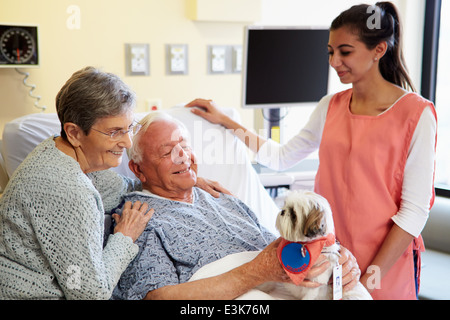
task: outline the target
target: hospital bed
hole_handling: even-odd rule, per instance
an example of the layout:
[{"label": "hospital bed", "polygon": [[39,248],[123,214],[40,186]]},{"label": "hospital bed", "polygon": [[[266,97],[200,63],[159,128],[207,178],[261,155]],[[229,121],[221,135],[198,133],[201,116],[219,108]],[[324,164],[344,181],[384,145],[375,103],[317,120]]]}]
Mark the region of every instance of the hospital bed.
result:
[{"label": "hospital bed", "polygon": [[[275,220],[279,209],[262,184],[257,173],[252,165],[246,148],[241,141],[236,138],[222,126],[212,124],[205,120],[192,114],[189,110],[180,105],[163,110],[184,123],[190,133],[191,143],[198,162],[198,176],[217,181],[250,207],[258,217],[261,223],[271,231],[277,233],[275,226]],[[27,115],[14,120],[6,124],[4,129],[1,150],[2,155],[0,173],[1,188],[4,189],[9,178],[27,155],[41,142],[49,136],[60,133],[60,123],[55,113],[41,113]],[[134,174],[128,169],[128,156],[124,155],[121,165],[113,170],[123,175],[135,178]],[[239,123],[240,119],[238,112],[231,108],[223,108],[224,112]],[[136,113],[136,120],[140,119],[147,113]]]},{"label": "hospital bed", "polygon": [[[192,145],[199,161],[198,168],[198,176],[217,181],[248,205],[255,213],[263,225],[276,234],[275,219],[279,209],[262,184],[260,178],[251,163],[246,147],[236,138],[221,126],[212,124],[194,115],[187,109],[181,106],[177,106],[172,108],[164,110],[184,123],[190,133]],[[430,218],[424,230],[423,235],[427,249],[423,256],[423,264],[420,299],[450,299],[450,279],[447,274],[450,269],[450,199],[438,197],[430,214]],[[5,125],[1,143],[0,170],[0,188],[4,189],[9,178],[17,167],[34,147],[46,138],[60,132],[60,125],[56,114],[40,114],[27,115],[14,120]],[[119,167],[111,169],[123,175],[134,177],[128,168],[128,158],[124,154],[124,159]],[[239,115],[235,109],[229,108],[223,108],[224,112],[235,120],[240,121]],[[144,113],[136,113],[137,119],[143,118]]]}]

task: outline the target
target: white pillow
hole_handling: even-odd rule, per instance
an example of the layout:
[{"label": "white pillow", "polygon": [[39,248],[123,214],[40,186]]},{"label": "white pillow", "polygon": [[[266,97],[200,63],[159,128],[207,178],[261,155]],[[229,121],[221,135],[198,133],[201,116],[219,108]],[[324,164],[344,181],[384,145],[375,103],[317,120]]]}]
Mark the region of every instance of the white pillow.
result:
[{"label": "white pillow", "polygon": [[[188,109],[183,107],[174,107],[166,111],[174,117],[180,120],[184,123],[191,135],[191,140],[192,146],[198,160],[198,176],[217,181],[250,207],[258,217],[262,225],[275,234],[278,234],[275,227],[276,216],[279,210],[267,191],[262,184],[257,173],[253,167],[247,153],[247,147],[237,138],[222,126],[213,124],[194,114]],[[235,109],[229,108],[223,108],[222,111],[239,123],[240,120],[239,115]]]},{"label": "white pillow", "polygon": [[55,134],[60,134],[61,126],[56,113],[50,114],[38,113],[40,114],[31,114],[16,119],[6,124],[4,128],[2,141],[2,151],[4,159],[6,171],[9,177],[30,152],[45,139]]}]

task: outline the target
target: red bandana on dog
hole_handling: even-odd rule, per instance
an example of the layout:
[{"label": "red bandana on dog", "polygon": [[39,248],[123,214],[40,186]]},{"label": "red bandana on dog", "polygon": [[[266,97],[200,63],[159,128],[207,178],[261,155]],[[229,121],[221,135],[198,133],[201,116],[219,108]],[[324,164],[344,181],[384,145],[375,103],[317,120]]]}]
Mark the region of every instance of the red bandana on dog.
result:
[{"label": "red bandana on dog", "polygon": [[320,238],[311,242],[291,242],[284,239],[283,238],[277,250],[277,255],[280,262],[285,271],[296,285],[299,285],[304,279],[308,271],[314,264],[321,253],[323,247],[327,247],[333,245],[335,242],[335,235],[330,233],[327,237]]}]

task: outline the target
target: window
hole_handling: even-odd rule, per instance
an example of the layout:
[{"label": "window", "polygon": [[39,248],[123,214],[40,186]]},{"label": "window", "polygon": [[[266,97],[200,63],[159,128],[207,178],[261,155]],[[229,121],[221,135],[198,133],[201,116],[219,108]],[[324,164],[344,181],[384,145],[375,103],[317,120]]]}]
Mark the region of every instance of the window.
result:
[{"label": "window", "polygon": [[450,72],[450,62],[448,58],[450,57],[450,20],[444,18],[450,16],[450,1],[440,1],[441,8],[440,13],[440,27],[437,32],[439,32],[439,41],[437,55],[436,85],[435,92],[435,100],[438,116],[438,141],[437,146],[436,175],[435,180],[438,193],[442,195],[450,196]]},{"label": "window", "polygon": [[450,154],[449,150],[450,132],[450,74],[446,71],[450,70],[450,65],[447,60],[450,53],[450,20],[442,19],[450,14],[450,1],[434,0],[426,0],[425,26],[424,35],[423,55],[422,78],[422,95],[435,103],[438,116],[438,131],[437,152],[435,180],[436,193],[441,196],[450,197]]}]

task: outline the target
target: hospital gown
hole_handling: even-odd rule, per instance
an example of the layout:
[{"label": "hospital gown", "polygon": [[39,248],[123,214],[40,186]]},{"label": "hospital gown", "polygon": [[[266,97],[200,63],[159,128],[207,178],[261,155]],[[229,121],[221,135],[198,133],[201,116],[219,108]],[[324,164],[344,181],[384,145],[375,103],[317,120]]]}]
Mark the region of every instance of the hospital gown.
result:
[{"label": "hospital gown", "polygon": [[173,201],[143,192],[134,192],[127,195],[124,200],[134,202],[139,201],[148,203],[150,208],[154,208],[155,212],[146,229],[136,242],[139,246],[139,251],[136,257],[122,275],[118,285],[113,292],[113,299],[142,299],[150,291],[169,285],[174,285],[187,282],[198,269],[209,263],[231,254],[246,251],[261,250],[277,238],[260,225],[254,213],[242,202],[234,197],[223,194],[217,199],[200,189],[194,188],[194,198],[193,203]]}]

